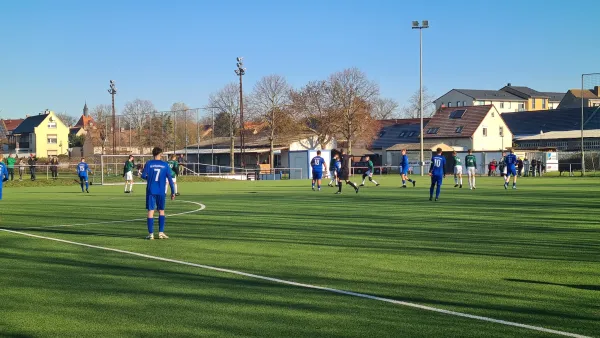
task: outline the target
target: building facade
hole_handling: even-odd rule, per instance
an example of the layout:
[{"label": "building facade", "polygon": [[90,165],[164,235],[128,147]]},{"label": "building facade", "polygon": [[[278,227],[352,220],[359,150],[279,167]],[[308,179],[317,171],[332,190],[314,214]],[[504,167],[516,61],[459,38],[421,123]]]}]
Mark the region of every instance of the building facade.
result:
[{"label": "building facade", "polygon": [[68,142],[69,128],[51,111],[47,110],[37,115],[27,117],[13,132],[17,139],[16,146],[16,150],[17,154],[35,154],[39,157],[48,157],[68,154],[69,143]]}]

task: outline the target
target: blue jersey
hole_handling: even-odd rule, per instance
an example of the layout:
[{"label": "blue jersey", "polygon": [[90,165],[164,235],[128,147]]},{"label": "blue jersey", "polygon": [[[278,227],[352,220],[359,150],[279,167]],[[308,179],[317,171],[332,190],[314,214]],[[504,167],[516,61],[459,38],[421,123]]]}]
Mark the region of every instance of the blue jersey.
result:
[{"label": "blue jersey", "polygon": [[323,168],[323,167],[325,164],[325,160],[320,156],[315,156],[311,161],[310,163],[313,171],[318,172],[322,172]]},{"label": "blue jersey", "polygon": [[2,181],[1,183],[0,181],[0,201],[2,198],[2,191],[3,183],[4,181],[8,181],[9,177],[8,171],[6,166],[4,163],[0,162],[0,177]]},{"label": "blue jersey", "polygon": [[80,162],[77,166],[77,173],[79,177],[87,177],[88,175],[89,168],[88,164],[84,162]]},{"label": "blue jersey", "polygon": [[335,161],[334,168],[336,172],[337,173],[339,174],[341,170],[342,166],[341,167],[341,162],[339,159]]},{"label": "blue jersey", "polygon": [[506,165],[510,167],[514,167],[516,165],[517,161],[517,157],[516,155],[511,153],[512,154],[508,154],[505,158],[505,161]]},{"label": "blue jersey", "polygon": [[409,166],[409,160],[408,155],[403,155],[401,160],[400,165],[403,168],[408,168]]},{"label": "blue jersey", "polygon": [[431,161],[430,170],[429,172],[434,176],[441,177],[441,176],[445,176],[445,171],[446,159],[441,155],[436,155],[432,157]]},{"label": "blue jersey", "polygon": [[146,192],[147,195],[165,195],[166,187],[166,182],[168,181],[172,194],[174,191],[174,186],[171,174],[171,170],[167,162],[160,160],[151,160],[146,162],[141,178],[147,181],[147,185]]}]

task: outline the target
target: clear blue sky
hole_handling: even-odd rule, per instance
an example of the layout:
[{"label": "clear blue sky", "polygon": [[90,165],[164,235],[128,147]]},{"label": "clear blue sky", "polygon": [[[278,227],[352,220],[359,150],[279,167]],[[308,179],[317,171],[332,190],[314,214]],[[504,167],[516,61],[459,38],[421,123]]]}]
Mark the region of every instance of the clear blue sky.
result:
[{"label": "clear blue sky", "polygon": [[509,81],[514,85],[525,85],[541,91],[563,91],[580,86],[580,73],[600,72],[598,39],[600,34],[597,15],[600,11],[600,2],[587,2],[582,6],[559,0],[392,1],[363,0],[247,1],[157,1],[151,0],[123,1],[0,1],[0,117],[9,118],[39,112],[46,108],[78,116],[86,99],[90,107],[111,101],[107,91],[109,79],[115,79],[119,92],[116,99],[119,112],[126,102],[138,98],[152,100],[158,110],[168,110],[173,102],[182,101],[193,107],[206,105],[209,94],[235,79],[235,56],[244,56],[246,69],[245,86],[249,91],[257,79],[268,74],[282,74],[296,88],[311,80],[324,79],[331,73],[349,67],[358,67],[380,85],[382,96],[395,98],[402,106],[418,87],[418,32],[410,28],[412,20],[429,19],[431,28],[424,31],[424,83],[436,97],[453,88],[498,89]]}]

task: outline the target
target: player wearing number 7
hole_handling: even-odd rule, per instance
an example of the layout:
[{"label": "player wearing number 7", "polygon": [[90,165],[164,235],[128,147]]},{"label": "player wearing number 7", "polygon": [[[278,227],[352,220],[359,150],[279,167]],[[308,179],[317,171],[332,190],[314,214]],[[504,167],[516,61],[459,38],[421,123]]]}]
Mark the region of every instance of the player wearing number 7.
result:
[{"label": "player wearing number 7", "polygon": [[165,211],[166,197],[165,193],[167,181],[171,190],[171,200],[175,199],[173,180],[171,174],[171,170],[167,162],[161,161],[162,149],[156,146],[152,151],[154,159],[145,163],[141,178],[147,181],[146,194],[146,209],[148,210],[147,219],[148,235],[145,239],[154,240],[154,210],[159,209],[159,239],[168,239],[168,236],[164,233],[165,221]]}]

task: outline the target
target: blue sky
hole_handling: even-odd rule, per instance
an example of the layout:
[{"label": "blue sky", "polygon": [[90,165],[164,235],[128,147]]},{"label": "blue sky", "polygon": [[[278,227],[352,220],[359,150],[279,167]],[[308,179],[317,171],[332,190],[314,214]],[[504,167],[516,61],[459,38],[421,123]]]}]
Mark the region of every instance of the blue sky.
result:
[{"label": "blue sky", "polygon": [[380,85],[382,96],[393,98],[403,105],[418,86],[419,67],[418,32],[411,30],[411,20],[429,19],[431,28],[424,31],[424,84],[438,97],[452,88],[497,89],[510,82],[514,85],[525,85],[541,91],[563,91],[580,86],[580,73],[600,72],[598,37],[600,30],[597,19],[584,13],[600,13],[600,2],[587,2],[584,9],[561,0],[447,1],[308,0],[304,1],[177,1],[110,1],[22,1],[1,1],[0,9],[0,117],[9,118],[39,112],[46,108],[79,116],[85,100],[90,107],[111,101],[107,91],[109,79],[115,79],[119,92],[115,101],[120,112],[125,102],[138,98],[152,100],[158,110],[168,110],[173,102],[182,101],[195,108],[206,105],[210,93],[235,80],[235,56],[245,56],[245,87],[248,91],[260,77],[271,74],[282,74],[294,86],[299,87],[311,80],[325,79],[330,73],[350,67],[358,67]]}]

